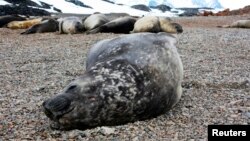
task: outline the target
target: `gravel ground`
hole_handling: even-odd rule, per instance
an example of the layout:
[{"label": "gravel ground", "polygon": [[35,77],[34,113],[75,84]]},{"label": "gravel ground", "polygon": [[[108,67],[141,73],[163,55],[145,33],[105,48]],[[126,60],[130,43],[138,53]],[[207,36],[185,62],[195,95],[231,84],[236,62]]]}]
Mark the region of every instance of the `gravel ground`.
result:
[{"label": "gravel ground", "polygon": [[36,34],[23,36],[19,35],[22,30],[0,29],[0,129],[0,140],[131,140],[135,141],[140,140],[207,140],[207,125],[212,124],[250,124],[250,29],[228,29],[216,28],[216,25],[227,24],[237,19],[245,19],[250,17],[248,14],[244,16],[224,17],[206,17],[174,18],[174,20],[182,24],[184,29],[183,33],[178,35],[178,42],[177,47],[182,59],[184,67],[184,80],[183,84],[184,90],[182,99],[172,110],[165,114],[154,119],[110,127],[98,127],[93,129],[82,131],[78,130],[64,131],[59,131],[50,129],[49,124],[49,120],[42,111],[42,102],[46,99],[58,93],[72,80],[84,72],[85,66],[86,53],[89,49],[91,45],[102,39],[116,37],[118,34],[105,34],[85,35],[81,34],[73,35],[59,35],[55,33]]}]

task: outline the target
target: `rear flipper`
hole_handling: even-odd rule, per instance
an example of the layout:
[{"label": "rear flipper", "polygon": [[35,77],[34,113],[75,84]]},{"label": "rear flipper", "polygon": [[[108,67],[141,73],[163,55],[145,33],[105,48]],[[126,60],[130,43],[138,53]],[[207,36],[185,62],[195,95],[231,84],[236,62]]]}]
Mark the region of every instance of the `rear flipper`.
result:
[{"label": "rear flipper", "polygon": [[25,35],[26,34],[30,34],[35,33],[37,32],[33,29],[35,28],[30,28],[25,31],[19,34]]}]

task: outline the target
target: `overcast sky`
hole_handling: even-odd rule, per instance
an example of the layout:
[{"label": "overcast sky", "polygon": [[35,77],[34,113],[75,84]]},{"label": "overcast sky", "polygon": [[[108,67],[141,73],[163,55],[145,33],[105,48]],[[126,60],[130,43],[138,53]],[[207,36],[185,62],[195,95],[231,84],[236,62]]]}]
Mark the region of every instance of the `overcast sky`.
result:
[{"label": "overcast sky", "polygon": [[250,0],[218,0],[221,2],[222,6],[226,7],[230,7],[234,9],[241,8],[247,5],[250,5]]}]

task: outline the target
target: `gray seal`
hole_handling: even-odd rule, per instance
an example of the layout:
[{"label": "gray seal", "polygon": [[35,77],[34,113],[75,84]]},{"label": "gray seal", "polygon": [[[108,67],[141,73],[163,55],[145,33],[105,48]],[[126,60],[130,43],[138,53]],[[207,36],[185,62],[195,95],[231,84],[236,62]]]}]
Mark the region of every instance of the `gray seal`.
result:
[{"label": "gray seal", "polygon": [[250,20],[240,20],[236,21],[229,25],[218,26],[216,27],[229,28],[250,28]]},{"label": "gray seal", "polygon": [[72,17],[66,17],[58,19],[59,25],[59,33],[62,34],[64,33],[69,34],[73,34],[80,33],[84,31],[84,28],[82,23],[82,19],[78,18],[80,17],[70,16]]},{"label": "gray seal", "polygon": [[47,116],[51,119],[53,128],[66,130],[71,129],[83,129],[92,128],[98,126],[106,126],[119,125],[140,120],[149,119],[165,113],[171,109],[179,100],[182,94],[182,89],[181,84],[183,77],[183,68],[181,60],[175,46],[176,42],[176,38],[168,33],[135,33],[100,41],[91,48],[87,56],[86,71],[83,75],[73,81],[59,94],[43,102],[44,111]]},{"label": "gray seal", "polygon": [[0,16],[0,28],[5,26],[9,23],[13,21],[25,21],[26,19],[26,18],[16,15],[7,15],[3,16]]},{"label": "gray seal", "polygon": [[104,14],[99,14],[99,13],[97,14],[93,14],[86,18],[83,23],[85,30],[91,30],[100,26],[110,21],[109,20]]},{"label": "gray seal", "polygon": [[101,32],[102,33],[122,33],[127,34],[131,32],[129,31],[132,31],[134,27],[135,21],[136,23],[137,18],[131,17],[132,16],[128,16],[124,17],[121,17],[113,20],[92,30],[85,32],[88,34],[92,34]]}]

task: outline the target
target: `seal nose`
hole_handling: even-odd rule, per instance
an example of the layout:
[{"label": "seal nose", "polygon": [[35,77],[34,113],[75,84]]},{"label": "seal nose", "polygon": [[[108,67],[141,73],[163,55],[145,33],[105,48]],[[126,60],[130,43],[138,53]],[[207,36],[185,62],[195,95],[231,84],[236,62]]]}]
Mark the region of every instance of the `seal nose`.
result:
[{"label": "seal nose", "polygon": [[175,26],[177,33],[182,33],[183,31],[183,29],[181,25],[177,23],[173,23],[174,27]]},{"label": "seal nose", "polygon": [[60,96],[58,96],[52,99],[47,100],[43,102],[44,111],[47,116],[51,119],[57,119],[62,115],[69,109],[71,102],[68,98],[62,95]]}]

